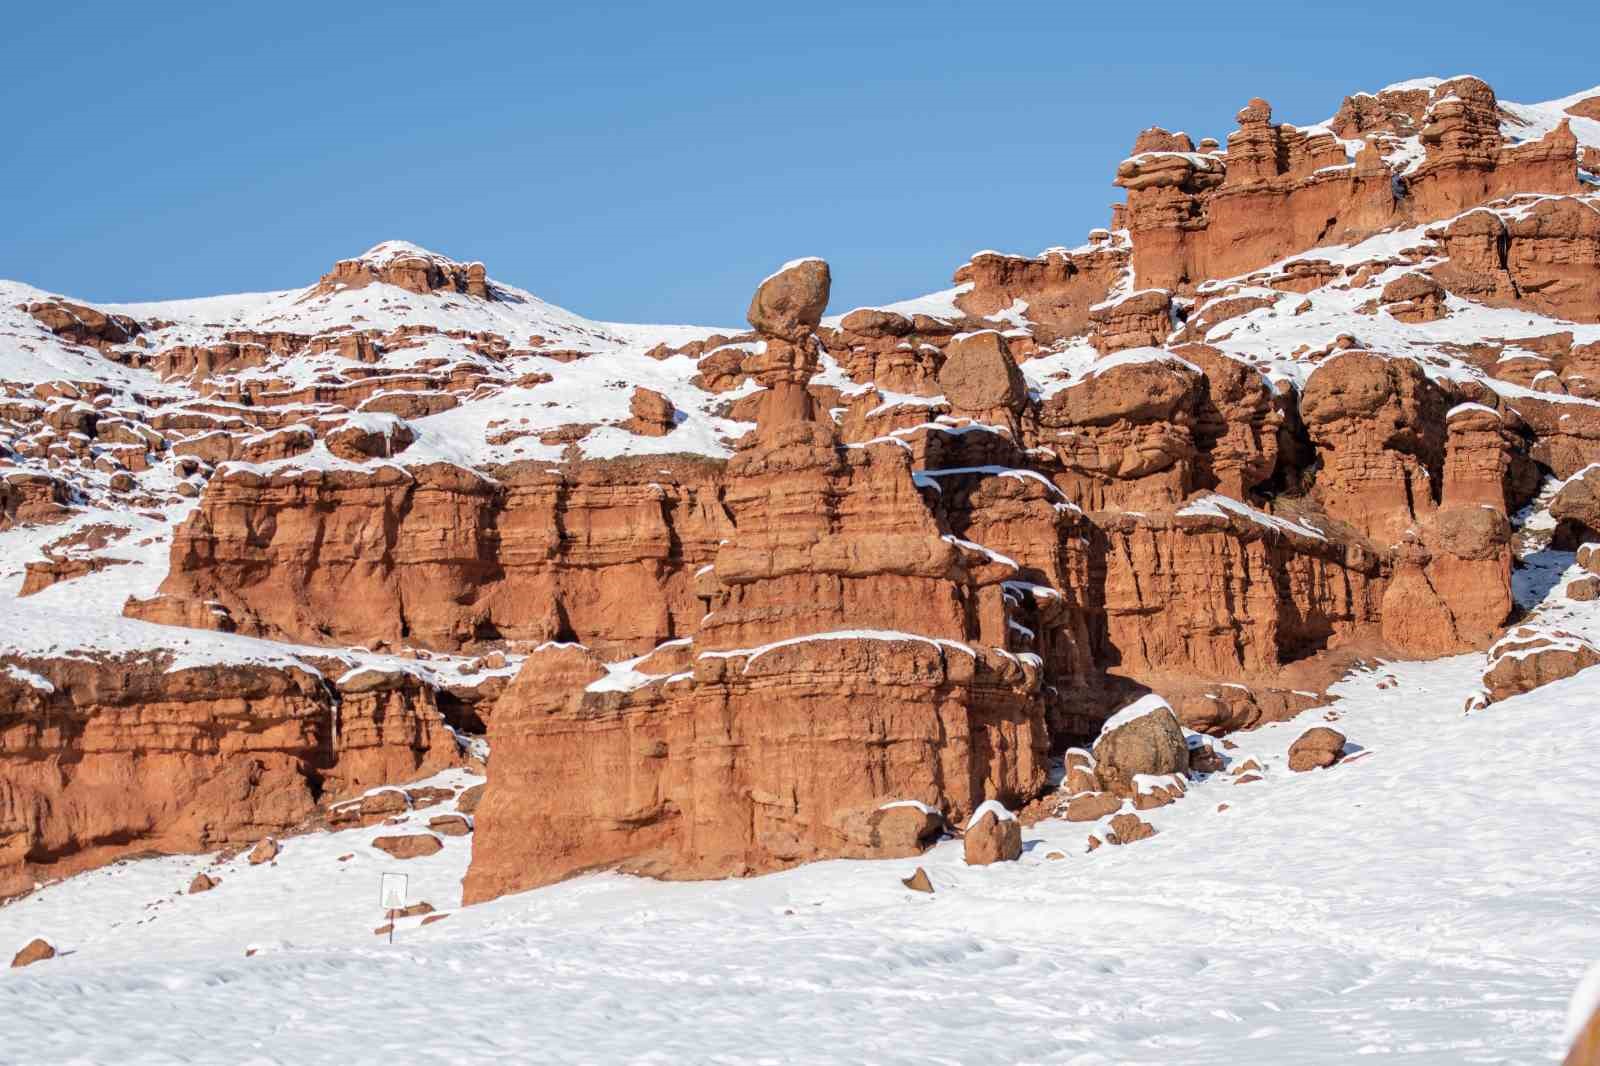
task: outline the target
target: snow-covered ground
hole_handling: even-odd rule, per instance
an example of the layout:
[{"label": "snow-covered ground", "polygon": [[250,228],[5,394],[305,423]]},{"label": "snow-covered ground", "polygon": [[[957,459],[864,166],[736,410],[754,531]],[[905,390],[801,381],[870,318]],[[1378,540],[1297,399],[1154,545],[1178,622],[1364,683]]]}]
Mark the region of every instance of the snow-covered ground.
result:
[{"label": "snow-covered ground", "polygon": [[[1368,754],[1327,771],[1291,775],[1283,762],[1288,743],[1327,710],[1238,737],[1238,752],[1266,763],[1265,781],[1239,786],[1217,774],[1176,804],[1144,815],[1162,831],[1151,840],[1084,853],[1088,825],[1051,821],[1027,829],[1021,862],[968,869],[959,842],[947,841],[916,861],[822,863],[752,880],[671,884],[602,874],[468,908],[427,927],[402,926],[394,946],[375,936],[379,872],[411,873],[412,897],[453,909],[470,851],[462,838],[431,858],[396,863],[368,846],[383,827],[288,839],[276,866],[223,865],[218,889],[193,897],[179,894],[206,857],[130,861],[52,886],[0,911],[0,946],[12,951],[37,934],[53,940],[63,957],[0,977],[0,1060],[35,1063],[668,1062],[1143,1063],[1332,1063],[1372,1054],[1411,1063],[1558,1062],[1568,998],[1600,951],[1600,781],[1592,771],[1596,670],[1465,716],[1462,696],[1476,684],[1481,654],[1428,663],[1383,665],[1339,684],[1333,724]],[[920,863],[937,889],[921,896],[898,883]]]}]

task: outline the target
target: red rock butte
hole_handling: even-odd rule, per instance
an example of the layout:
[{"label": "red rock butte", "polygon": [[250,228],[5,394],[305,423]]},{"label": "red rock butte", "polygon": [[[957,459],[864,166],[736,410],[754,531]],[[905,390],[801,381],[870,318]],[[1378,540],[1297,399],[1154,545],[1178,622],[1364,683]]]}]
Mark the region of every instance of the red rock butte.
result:
[{"label": "red rock butte", "polygon": [[[754,874],[824,857],[909,856],[980,811],[969,850],[986,862],[1015,857],[1013,811],[1058,791],[1088,817],[1175,801],[1217,755],[1184,743],[1294,716],[1362,656],[1425,658],[1494,647],[1478,707],[1600,661],[1588,641],[1518,620],[1512,585],[1519,511],[1560,480],[1550,511],[1571,548],[1600,534],[1600,88],[1547,104],[1508,104],[1480,79],[1458,76],[1348,96],[1325,123],[1289,126],[1254,98],[1219,140],[1148,128],[1113,172],[1127,199],[1081,245],[1028,256],[982,251],[957,269],[949,291],[827,317],[832,272],[819,258],[793,260],[756,286],[744,328],[648,327],[590,321],[436,252],[388,241],[293,292],[100,308],[13,282],[0,283],[0,536],[19,563],[0,651],[0,897],[136,852],[214,850],[333,823],[365,791],[489,757],[465,889],[470,903],[606,867],[677,879]],[[1341,752],[1324,729],[1301,761],[1331,767]],[[1128,813],[1104,842],[1141,840],[1152,829]]]}]

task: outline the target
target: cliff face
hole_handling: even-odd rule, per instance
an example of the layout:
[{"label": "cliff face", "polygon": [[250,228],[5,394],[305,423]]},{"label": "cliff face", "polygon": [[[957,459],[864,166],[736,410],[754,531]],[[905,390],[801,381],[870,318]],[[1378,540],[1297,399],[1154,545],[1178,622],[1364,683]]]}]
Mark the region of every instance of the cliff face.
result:
[{"label": "cliff face", "polygon": [[825,319],[832,271],[819,259],[793,261],[759,284],[740,330],[632,327],[583,320],[455,260],[395,241],[343,262],[307,289],[231,301],[99,308],[5,282],[0,343],[23,337],[34,373],[0,380],[0,545],[18,564],[0,577],[13,633],[0,644],[0,895],[134,851],[210,849],[317,822],[333,799],[420,777],[491,749],[467,893],[476,900],[606,866],[682,878],[759,872],[827,856],[909,855],[990,798],[1019,807],[1049,789],[1049,763],[1133,698],[1159,692],[1185,727],[1218,735],[1295,713],[1359,656],[1432,656],[1489,647],[1512,618],[1519,514],[1551,477],[1571,479],[1552,507],[1573,544],[1600,528],[1583,475],[1600,454],[1600,124],[1575,111],[1503,102],[1474,78],[1351,95],[1326,124],[1286,126],[1253,99],[1221,141],[1148,128],[1115,173],[1127,201],[1081,245],[1028,256],[979,252],[945,293]]},{"label": "cliff face", "polygon": [[708,561],[727,524],[720,498],[719,463],[606,462],[555,471],[528,466],[490,478],[447,464],[377,471],[291,471],[269,476],[243,469],[214,478],[200,506],[175,534],[173,571],[160,590],[167,599],[220,604],[237,631],[296,642],[386,643],[450,651],[494,641],[578,640],[625,655],[694,629],[701,613],[692,588],[693,571]]},{"label": "cliff face", "polygon": [[411,779],[464,762],[430,691],[406,675],[370,670],[330,685],[304,668],[229,665],[167,669],[160,659],[96,660],[59,659],[8,664],[0,674],[0,748],[6,767],[0,779],[0,899],[28,890],[38,878],[63,876],[133,852],[203,851],[251,842],[314,820],[324,795],[331,800],[376,784]]}]

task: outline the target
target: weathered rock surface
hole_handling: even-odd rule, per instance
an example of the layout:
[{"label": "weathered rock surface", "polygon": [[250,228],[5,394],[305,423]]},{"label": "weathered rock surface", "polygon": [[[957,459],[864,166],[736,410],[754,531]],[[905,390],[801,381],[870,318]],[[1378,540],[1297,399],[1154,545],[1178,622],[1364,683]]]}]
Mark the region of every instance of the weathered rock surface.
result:
[{"label": "weathered rock surface", "polygon": [[443,844],[438,838],[430,833],[394,835],[376,837],[372,842],[372,846],[385,852],[395,859],[405,860],[432,855],[443,849]]},{"label": "weathered rock surface", "polygon": [[[981,251],[956,272],[954,291],[824,321],[832,275],[823,260],[795,260],[759,285],[747,310],[752,332],[665,331],[588,322],[488,278],[484,268],[393,241],[337,264],[315,285],[219,323],[173,304],[174,323],[40,295],[0,309],[34,376],[0,382],[0,532],[17,535],[24,625],[112,576],[136,575],[116,633],[144,650],[4,656],[0,688],[0,895],[134,852],[235,848],[304,826],[377,826],[450,797],[386,788],[482,757],[482,733],[494,744],[488,784],[465,792],[430,828],[476,836],[465,893],[474,900],[604,867],[682,878],[752,873],[831,856],[910,857],[989,802],[1111,823],[1110,843],[1149,833],[1133,814],[1181,797],[1186,772],[1217,773],[1224,758],[1183,729],[1222,734],[1297,714],[1358,657],[1447,655],[1496,642],[1513,613],[1511,570],[1530,533],[1511,519],[1555,475],[1556,550],[1600,538],[1600,209],[1578,172],[1600,165],[1582,100],[1568,115],[1504,104],[1476,78],[1350,95],[1325,127],[1278,124],[1265,100],[1248,101],[1225,143],[1149,127],[1115,173],[1127,201],[1080,246],[1024,256]],[[1481,705],[1600,662],[1589,642],[1538,625],[1494,644]],[[166,671],[164,626],[293,643],[278,666],[250,654]],[[170,534],[169,568],[156,596],[144,554]],[[1108,712],[1147,692],[1161,708],[1105,727]],[[1066,751],[1063,794],[1046,796],[1048,755]],[[1323,766],[1340,751],[1327,738],[1290,761]],[[1583,577],[1564,586],[1570,608],[1600,585]],[[433,833],[390,840],[402,851],[440,845]]]},{"label": "weathered rock surface", "polygon": [[967,826],[963,839],[964,859],[968,865],[989,865],[996,862],[1017,860],[1022,853],[1021,825],[1014,814],[997,804],[985,804],[974,816]]},{"label": "weathered rock surface", "polygon": [[26,945],[15,954],[11,963],[11,968],[20,968],[53,958],[57,953],[54,947],[49,943],[41,938],[36,938]]},{"label": "weathered rock surface", "polygon": [[1494,644],[1489,650],[1483,681],[1488,703],[1494,703],[1574,675],[1580,671],[1600,664],[1600,649],[1582,637],[1559,630],[1543,630],[1532,627],[1518,627]]},{"label": "weathered rock surface", "polygon": [[1314,727],[1304,733],[1292,743],[1288,753],[1288,764],[1291,771],[1299,772],[1330,767],[1341,759],[1346,737],[1337,731],[1326,727]]},{"label": "weathered rock surface", "polygon": [[1142,698],[1108,720],[1094,748],[1097,775],[1107,789],[1119,795],[1130,796],[1136,793],[1135,778],[1140,775],[1160,776],[1187,773],[1189,768],[1189,750],[1180,725],[1170,706],[1157,695]]}]

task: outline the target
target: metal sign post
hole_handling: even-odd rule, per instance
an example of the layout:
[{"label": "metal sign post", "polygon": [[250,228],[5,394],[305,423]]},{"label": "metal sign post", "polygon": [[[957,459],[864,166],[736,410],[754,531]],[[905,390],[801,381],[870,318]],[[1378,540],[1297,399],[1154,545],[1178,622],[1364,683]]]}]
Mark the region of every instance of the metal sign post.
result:
[{"label": "metal sign post", "polygon": [[393,943],[394,936],[395,912],[406,907],[407,875],[396,873],[382,873],[380,884],[380,904],[388,915],[389,944]]}]

